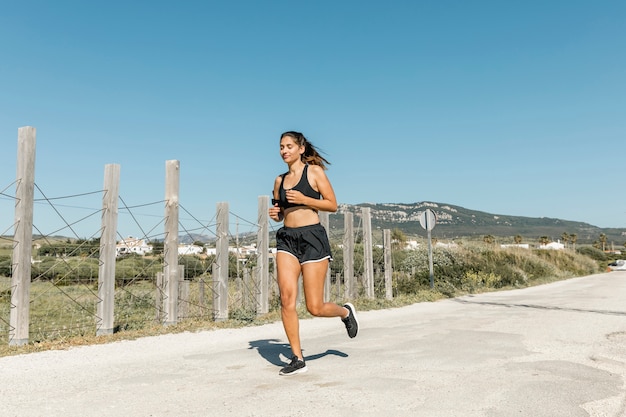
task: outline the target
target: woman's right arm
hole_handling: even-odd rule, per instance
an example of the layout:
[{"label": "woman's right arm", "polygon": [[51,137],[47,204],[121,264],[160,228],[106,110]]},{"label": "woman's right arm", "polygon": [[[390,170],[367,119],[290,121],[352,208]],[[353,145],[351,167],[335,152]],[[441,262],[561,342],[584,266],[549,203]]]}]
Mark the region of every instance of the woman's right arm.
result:
[{"label": "woman's right arm", "polygon": [[[281,222],[284,218],[284,214],[283,209],[278,206],[278,204],[275,204],[269,208],[269,217],[273,220],[277,222]],[[273,194],[273,199],[279,199],[279,189],[282,177],[278,176],[275,181],[274,185]]]}]

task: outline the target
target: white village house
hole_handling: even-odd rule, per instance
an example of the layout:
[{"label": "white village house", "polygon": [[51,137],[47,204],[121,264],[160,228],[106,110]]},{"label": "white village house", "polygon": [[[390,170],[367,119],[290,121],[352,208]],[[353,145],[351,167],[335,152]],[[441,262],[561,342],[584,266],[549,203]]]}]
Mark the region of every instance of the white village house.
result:
[{"label": "white village house", "polygon": [[[116,256],[135,254],[143,256],[147,254],[152,253],[153,249],[152,245],[147,244],[144,239],[140,239],[130,236],[123,239],[116,244]],[[207,248],[203,246],[188,244],[180,244],[178,248],[178,255],[199,255],[205,253],[208,255],[216,255],[216,248]],[[235,247],[229,247],[229,252],[238,255],[239,257],[243,257],[255,255],[257,251],[256,245],[248,245],[237,248]]]},{"label": "white village house", "polygon": [[204,251],[204,247],[202,246],[186,244],[182,244],[178,246],[178,255],[199,255],[203,253]]},{"label": "white village house", "polygon": [[130,236],[124,239],[123,239],[116,244],[116,257],[123,255],[133,254],[137,254],[143,256],[147,254],[152,252],[153,248],[152,246],[147,244],[145,240],[136,238]]},{"label": "white village house", "polygon": [[530,249],[530,244],[526,243],[522,243],[518,244],[501,244],[500,247],[503,248],[515,248]]},{"label": "white village house", "polygon": [[552,242],[545,244],[541,244],[539,245],[539,249],[553,250],[563,250],[566,246],[559,241],[561,240],[557,240],[557,242]]}]

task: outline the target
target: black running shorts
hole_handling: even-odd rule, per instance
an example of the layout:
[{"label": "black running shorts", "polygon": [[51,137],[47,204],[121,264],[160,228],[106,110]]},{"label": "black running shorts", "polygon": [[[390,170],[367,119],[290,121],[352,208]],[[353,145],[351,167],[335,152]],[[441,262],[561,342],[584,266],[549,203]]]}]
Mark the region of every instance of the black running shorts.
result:
[{"label": "black running shorts", "polygon": [[297,258],[301,265],[310,262],[318,262],[327,259],[332,260],[332,256],[328,237],[325,228],[319,223],[316,224],[304,226],[295,228],[283,227],[278,230],[276,236],[277,248],[277,252],[285,252],[290,254]]}]

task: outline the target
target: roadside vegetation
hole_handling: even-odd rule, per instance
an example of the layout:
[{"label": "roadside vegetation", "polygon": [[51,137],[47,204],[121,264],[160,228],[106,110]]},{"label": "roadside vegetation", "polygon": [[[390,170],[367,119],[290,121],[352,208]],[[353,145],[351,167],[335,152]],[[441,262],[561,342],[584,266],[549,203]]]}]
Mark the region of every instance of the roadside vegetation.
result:
[{"label": "roadside vegetation", "polygon": [[[84,254],[80,257],[64,259],[55,256],[43,259],[33,270],[37,276],[31,286],[32,297],[35,301],[31,303],[31,332],[34,336],[29,344],[24,346],[8,346],[8,340],[0,340],[0,356],[20,354],[53,349],[65,349],[75,346],[113,342],[163,334],[260,325],[280,320],[279,301],[275,291],[270,303],[270,313],[259,317],[244,303],[231,303],[229,320],[215,322],[208,314],[194,314],[174,325],[164,326],[155,319],[153,275],[159,270],[160,260],[135,257],[120,260],[116,284],[124,288],[116,296],[116,331],[113,335],[95,336],[94,315],[97,290],[98,261]],[[468,242],[446,247],[434,247],[433,252],[433,267],[434,285],[431,289],[428,253],[425,244],[414,250],[393,249],[392,253],[393,275],[393,300],[385,299],[382,249],[374,248],[375,289],[376,297],[372,299],[361,296],[352,302],[361,310],[393,308],[421,302],[431,302],[467,294],[527,287],[570,278],[605,272],[607,263],[614,259],[601,250],[588,246],[563,250],[543,250],[512,247],[506,248],[487,242]],[[7,336],[10,306],[10,259],[6,253],[0,255],[0,302],[0,330],[3,338]],[[213,260],[192,256],[184,258],[186,279],[193,283],[209,282],[208,267]],[[341,274],[343,263],[341,249],[335,245],[331,277]],[[355,251],[355,275],[359,275],[363,269],[362,247],[357,244]],[[241,299],[241,280],[232,279],[231,292],[233,301]],[[68,329],[63,320],[66,315],[72,316],[74,329]],[[301,318],[310,317],[302,304],[300,308]],[[344,301],[334,294],[335,302]],[[208,304],[204,311],[212,311]],[[93,306],[86,309],[75,306]]]}]

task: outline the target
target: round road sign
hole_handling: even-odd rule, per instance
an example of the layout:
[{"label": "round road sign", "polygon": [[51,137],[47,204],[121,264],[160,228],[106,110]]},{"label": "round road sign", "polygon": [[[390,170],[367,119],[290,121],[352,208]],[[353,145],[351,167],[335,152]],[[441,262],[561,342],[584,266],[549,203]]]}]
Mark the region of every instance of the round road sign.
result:
[{"label": "round road sign", "polygon": [[420,223],[422,227],[426,230],[432,230],[434,227],[436,223],[436,216],[434,212],[430,209],[426,209],[420,216]]}]

